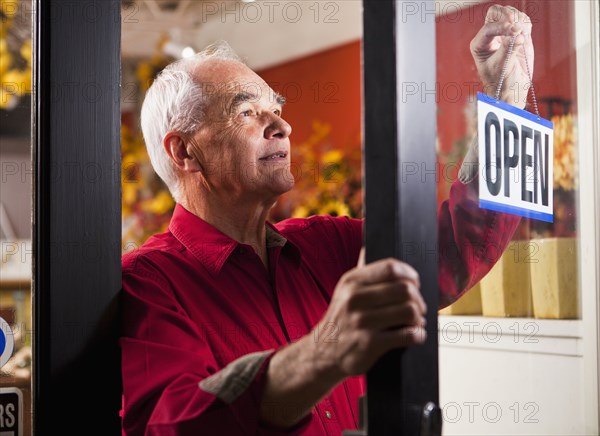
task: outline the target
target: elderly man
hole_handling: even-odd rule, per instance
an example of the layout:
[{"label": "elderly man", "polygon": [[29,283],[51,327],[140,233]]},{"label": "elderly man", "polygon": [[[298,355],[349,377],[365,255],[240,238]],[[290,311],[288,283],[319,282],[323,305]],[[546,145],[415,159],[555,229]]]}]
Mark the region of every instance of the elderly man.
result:
[{"label": "elderly man", "polygon": [[[236,57],[226,45],[214,45],[192,58],[171,64],[155,79],[142,108],[142,128],[153,166],[170,189],[177,203],[168,231],[150,238],[141,248],[123,257],[123,361],[124,407],[123,430],[126,435],[210,435],[274,434],[340,435],[343,429],[357,427],[357,401],[364,388],[362,375],[388,350],[424,342],[424,315],[427,309],[420,294],[418,274],[408,265],[392,258],[356,267],[362,243],[362,221],[324,216],[288,220],[272,226],[265,218],[280,195],[291,189],[289,124],[282,117],[283,99]],[[477,181],[467,184],[456,182],[439,216],[441,246],[455,247],[460,257],[440,256],[440,284],[442,300],[446,305],[479,280],[494,264],[480,248],[490,245],[503,250],[518,224],[518,218],[477,209]],[[526,82],[523,36],[532,30],[527,17],[514,9],[494,6],[470,47],[484,85],[492,87],[499,78],[510,38],[516,35],[516,55],[508,65],[505,98],[524,107],[526,96],[516,100],[510,90],[515,81]]]}]

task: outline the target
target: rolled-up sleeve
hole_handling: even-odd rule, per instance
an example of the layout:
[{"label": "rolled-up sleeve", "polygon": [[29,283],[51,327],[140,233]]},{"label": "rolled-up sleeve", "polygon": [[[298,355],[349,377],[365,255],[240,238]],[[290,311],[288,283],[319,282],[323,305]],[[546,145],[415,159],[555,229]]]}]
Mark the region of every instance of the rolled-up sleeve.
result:
[{"label": "rolled-up sleeve", "polygon": [[[265,350],[245,355],[219,369],[213,354],[197,325],[190,320],[171,292],[168,282],[151,267],[145,267],[137,261],[135,270],[123,270],[123,335],[120,342],[122,350],[122,373],[124,398],[123,435],[158,435],[163,436],[201,434],[253,435],[262,433],[259,417],[261,401],[267,369],[275,350]],[[279,434],[264,428],[264,434]]]}]

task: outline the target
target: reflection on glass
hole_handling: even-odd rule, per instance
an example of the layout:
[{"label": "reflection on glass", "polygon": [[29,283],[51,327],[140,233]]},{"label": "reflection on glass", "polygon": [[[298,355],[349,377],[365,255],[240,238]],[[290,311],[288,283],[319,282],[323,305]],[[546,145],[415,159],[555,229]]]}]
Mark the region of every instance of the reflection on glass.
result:
[{"label": "reflection on glass", "polygon": [[31,295],[31,192],[32,186],[31,141],[32,42],[32,3],[28,1],[2,1],[0,3],[0,167],[1,171],[0,200],[0,321],[2,327],[0,333],[0,434],[31,435],[32,312]]},{"label": "reflection on glass", "polygon": [[[444,313],[457,315],[476,314],[497,317],[527,317],[561,319],[577,319],[579,315],[576,244],[577,230],[576,202],[577,178],[575,123],[577,113],[573,13],[573,2],[558,1],[554,2],[528,2],[526,8],[519,8],[529,15],[533,26],[532,38],[535,45],[535,70],[533,79],[540,115],[554,123],[554,223],[549,223],[532,219],[522,219],[510,245],[490,273]],[[490,4],[485,3],[464,9],[459,15],[454,8],[448,8],[448,14],[440,16],[437,26],[438,52],[437,56],[439,149],[438,159],[442,176],[438,185],[438,199],[447,198],[452,181],[456,179],[461,160],[476,132],[476,93],[481,87],[475,68],[465,68],[471,61],[468,45],[482,23]],[[534,112],[531,91],[527,111]],[[516,87],[513,92],[524,92]]]},{"label": "reflection on glass", "polygon": [[[597,373],[597,359],[580,345],[598,338],[595,320],[582,316],[582,301],[592,289],[579,289],[585,263],[578,258],[579,245],[587,240],[583,218],[587,205],[578,203],[580,188],[592,182],[579,178],[579,138],[593,136],[592,132],[578,131],[578,120],[589,116],[580,97],[592,84],[581,80],[577,65],[590,56],[583,54],[581,40],[591,40],[580,18],[589,19],[588,1],[509,1],[497,2],[524,11],[531,20],[535,57],[533,79],[540,115],[554,123],[553,223],[523,218],[507,248],[491,271],[455,303],[442,311],[439,321],[441,403],[444,410],[445,434],[597,434],[597,384],[584,376],[583,367]],[[438,196],[440,201],[446,198],[477,127],[475,91],[483,91],[475,69],[471,67],[470,42],[485,18],[492,2],[482,2],[461,7],[442,7],[437,18],[438,144],[439,177]],[[531,92],[526,110],[535,114]]]}]

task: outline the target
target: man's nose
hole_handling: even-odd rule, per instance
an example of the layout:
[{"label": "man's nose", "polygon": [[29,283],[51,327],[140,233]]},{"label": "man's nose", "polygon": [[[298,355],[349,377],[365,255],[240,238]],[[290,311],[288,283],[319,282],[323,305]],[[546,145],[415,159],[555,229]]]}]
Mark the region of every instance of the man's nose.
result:
[{"label": "man's nose", "polygon": [[287,138],[291,134],[292,130],[291,126],[284,120],[278,116],[274,115],[270,122],[265,129],[264,134],[265,139],[272,139],[276,138],[283,139]]}]

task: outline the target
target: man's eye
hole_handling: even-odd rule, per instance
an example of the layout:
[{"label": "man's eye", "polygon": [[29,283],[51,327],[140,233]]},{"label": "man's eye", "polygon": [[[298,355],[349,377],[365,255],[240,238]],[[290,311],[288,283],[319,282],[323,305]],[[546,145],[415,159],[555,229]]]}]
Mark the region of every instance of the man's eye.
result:
[{"label": "man's eye", "polygon": [[273,111],[277,116],[281,116],[281,111],[280,109],[276,109]]},{"label": "man's eye", "polygon": [[244,117],[248,117],[252,115],[253,111],[251,110],[246,110],[242,112],[241,111],[241,115]]}]

